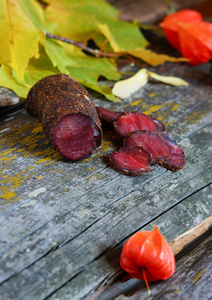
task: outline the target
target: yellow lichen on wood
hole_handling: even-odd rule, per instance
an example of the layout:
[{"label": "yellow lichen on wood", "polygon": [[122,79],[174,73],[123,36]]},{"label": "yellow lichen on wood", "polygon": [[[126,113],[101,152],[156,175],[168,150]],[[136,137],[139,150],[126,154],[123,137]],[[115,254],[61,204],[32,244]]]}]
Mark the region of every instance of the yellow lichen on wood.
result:
[{"label": "yellow lichen on wood", "polygon": [[203,270],[199,271],[197,275],[195,277],[192,282],[194,283],[198,281],[205,273],[205,272],[206,271]]},{"label": "yellow lichen on wood", "polygon": [[23,182],[35,174],[35,172],[28,174],[30,175],[25,175],[27,171],[28,171],[34,168],[33,166],[30,166],[23,171],[15,175],[11,175],[6,178],[5,178],[0,182],[2,195],[1,193],[0,198],[4,199],[5,200],[3,204],[7,203],[8,201],[17,202],[20,198],[21,197],[16,197],[17,193],[16,194],[16,189],[20,188]]},{"label": "yellow lichen on wood", "polygon": [[157,111],[163,107],[164,106],[159,104],[157,105],[153,105],[149,107],[149,105],[147,110],[143,109],[142,112],[143,113],[147,115],[149,115],[156,111]]},{"label": "yellow lichen on wood", "polygon": [[157,92],[149,94],[149,97],[152,98],[158,95],[160,93]]},{"label": "yellow lichen on wood", "polygon": [[171,111],[175,111],[181,106],[178,104],[173,104],[173,108],[172,106]]},{"label": "yellow lichen on wood", "polygon": [[[31,157],[36,157],[41,156],[44,157],[34,162],[37,163],[45,163],[50,164],[62,158],[51,145],[49,148],[45,148],[42,150],[40,150],[41,146],[49,144],[49,141],[44,137],[46,136],[42,133],[42,125],[38,123],[33,124],[28,124],[21,127],[13,130],[3,138],[0,139],[1,144],[6,146],[11,149],[0,153],[0,161],[8,162],[12,160],[17,157],[21,154],[24,158]],[[42,145],[39,144],[42,138]],[[30,132],[30,134],[26,135],[27,132]]]},{"label": "yellow lichen on wood", "polygon": [[4,203],[8,202],[9,201],[16,196],[16,193],[14,191],[10,191],[8,187],[1,187],[1,191],[4,193],[0,195],[0,198],[2,198],[6,201]]},{"label": "yellow lichen on wood", "polygon": [[137,99],[139,100],[134,100],[136,101],[131,102],[130,106],[135,106],[140,105],[143,101],[143,99]]}]

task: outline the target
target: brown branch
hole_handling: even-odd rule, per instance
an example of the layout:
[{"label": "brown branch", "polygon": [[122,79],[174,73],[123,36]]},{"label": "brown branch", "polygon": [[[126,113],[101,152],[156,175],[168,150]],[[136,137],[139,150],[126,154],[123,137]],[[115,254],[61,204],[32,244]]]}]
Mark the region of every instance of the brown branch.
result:
[{"label": "brown branch", "polygon": [[123,54],[122,52],[116,53],[112,53],[100,51],[99,49],[95,49],[85,46],[83,43],[74,41],[75,40],[65,38],[63,37],[57,36],[53,34],[45,32],[46,37],[53,39],[59,40],[64,42],[67,43],[71,44],[82,49],[88,53],[89,53],[95,56],[96,57],[104,57],[111,58],[122,55]]}]

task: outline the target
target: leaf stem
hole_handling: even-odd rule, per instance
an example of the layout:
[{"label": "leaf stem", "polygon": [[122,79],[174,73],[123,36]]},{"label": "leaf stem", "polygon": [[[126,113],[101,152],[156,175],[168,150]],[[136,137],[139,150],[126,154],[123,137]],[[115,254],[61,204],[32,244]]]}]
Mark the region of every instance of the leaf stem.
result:
[{"label": "leaf stem", "polygon": [[106,57],[111,58],[113,57],[122,55],[122,52],[118,53],[112,53],[100,51],[99,49],[94,49],[84,45],[82,42],[77,42],[71,39],[69,39],[59,36],[49,33],[45,32],[46,37],[53,39],[59,40],[69,44],[71,44],[82,49],[87,52],[95,56],[96,57]]}]

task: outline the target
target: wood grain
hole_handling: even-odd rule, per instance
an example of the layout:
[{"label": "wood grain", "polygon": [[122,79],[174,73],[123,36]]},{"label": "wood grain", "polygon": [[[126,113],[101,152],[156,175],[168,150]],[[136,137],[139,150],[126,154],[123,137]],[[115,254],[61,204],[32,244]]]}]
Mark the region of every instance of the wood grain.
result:
[{"label": "wood grain", "polygon": [[176,255],[177,254],[187,245],[202,235],[212,226],[212,216],[210,216],[195,226],[191,228],[187,231],[182,234],[173,240],[170,244],[174,254]]},{"label": "wood grain", "polygon": [[[60,157],[46,140],[39,122],[22,110],[14,114],[3,117],[0,125],[1,143],[1,206],[0,221],[2,225],[0,262],[1,297],[15,299],[85,299],[97,294],[99,290],[114,286],[114,282],[120,275],[119,258],[123,244],[135,231],[144,229],[150,230],[155,222],[169,242],[211,215],[211,134],[211,88],[212,78],[205,70],[192,68],[185,65],[166,64],[153,70],[162,74],[179,76],[189,82],[189,87],[173,87],[152,81],[131,98],[124,100],[122,104],[109,102],[94,95],[95,103],[114,110],[140,110],[162,120],[167,126],[167,133],[173,136],[186,152],[187,164],[183,170],[174,173],[155,165],[150,173],[134,178],[119,174],[108,165],[107,154],[118,147],[111,131],[104,131],[103,147],[91,158],[76,164],[69,164]],[[136,72],[137,68],[130,68],[130,72]]]}]

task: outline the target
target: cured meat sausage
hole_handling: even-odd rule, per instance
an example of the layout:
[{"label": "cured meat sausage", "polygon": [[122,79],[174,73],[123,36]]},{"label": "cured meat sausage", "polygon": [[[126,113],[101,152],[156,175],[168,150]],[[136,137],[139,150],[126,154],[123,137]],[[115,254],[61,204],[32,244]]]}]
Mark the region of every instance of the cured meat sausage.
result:
[{"label": "cured meat sausage", "polygon": [[43,126],[43,129],[47,137],[59,153],[66,159],[73,162],[90,157],[93,152],[101,145],[102,132],[101,127],[101,123],[99,118],[93,101],[87,90],[70,76],[63,74],[57,74],[45,77],[36,83],[31,89],[28,94],[26,104],[26,110],[30,113],[38,117]]}]

